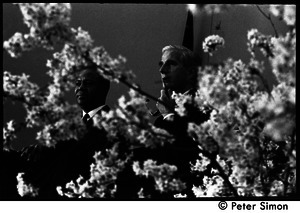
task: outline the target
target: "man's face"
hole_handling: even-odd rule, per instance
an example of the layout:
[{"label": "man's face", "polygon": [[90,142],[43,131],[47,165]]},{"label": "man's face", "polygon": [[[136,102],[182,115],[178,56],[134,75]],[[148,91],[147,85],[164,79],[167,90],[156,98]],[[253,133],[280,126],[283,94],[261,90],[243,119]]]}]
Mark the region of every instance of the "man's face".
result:
[{"label": "man's face", "polygon": [[165,51],[162,56],[161,60],[159,63],[160,69],[159,69],[161,76],[162,81],[165,88],[170,89],[173,91],[180,92],[185,92],[185,90],[188,84],[188,70],[185,68],[180,60],[179,53],[170,51]]},{"label": "man's face", "polygon": [[75,86],[75,93],[77,102],[82,109],[86,112],[87,112],[99,106],[99,102],[103,100],[103,97],[98,97],[102,95],[101,88],[101,83],[99,75],[93,70],[87,69],[82,71],[76,79]]}]

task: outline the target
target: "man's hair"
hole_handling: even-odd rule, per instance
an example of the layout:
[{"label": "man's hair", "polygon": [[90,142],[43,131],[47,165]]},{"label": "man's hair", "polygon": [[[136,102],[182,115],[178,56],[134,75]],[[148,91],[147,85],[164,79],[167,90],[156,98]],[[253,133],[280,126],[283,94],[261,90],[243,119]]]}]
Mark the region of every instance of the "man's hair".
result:
[{"label": "man's hair", "polygon": [[165,46],[162,50],[162,54],[164,54],[166,52],[174,52],[179,54],[179,59],[183,66],[183,67],[187,68],[189,72],[193,75],[194,75],[194,78],[190,79],[193,81],[191,83],[196,89],[197,85],[197,81],[198,77],[197,75],[198,71],[198,67],[201,66],[201,58],[189,49],[183,46],[177,45],[167,45],[169,46]]},{"label": "man's hair", "polygon": [[193,52],[189,49],[183,46],[177,45],[167,45],[169,46],[165,46],[162,50],[162,54],[164,54],[166,52],[175,52],[180,54],[180,58],[179,58],[183,66],[188,67],[199,67],[201,62],[199,57]]}]

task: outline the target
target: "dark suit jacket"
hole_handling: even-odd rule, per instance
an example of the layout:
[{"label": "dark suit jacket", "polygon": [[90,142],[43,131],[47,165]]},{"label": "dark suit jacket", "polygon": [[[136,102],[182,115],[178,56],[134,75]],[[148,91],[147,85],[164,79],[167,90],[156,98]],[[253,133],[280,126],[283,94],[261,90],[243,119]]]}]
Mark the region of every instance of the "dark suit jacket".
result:
[{"label": "dark suit jacket", "polygon": [[[180,179],[186,182],[188,190],[184,192],[189,196],[193,196],[192,190],[192,185],[198,181],[196,176],[193,175],[190,171],[190,163],[195,163],[199,155],[199,151],[198,144],[192,138],[188,136],[187,130],[189,122],[193,122],[197,124],[200,124],[206,121],[210,118],[210,110],[207,110],[205,113],[201,111],[196,107],[192,105],[187,106],[188,115],[182,117],[175,113],[173,120],[164,120],[162,114],[155,120],[154,125],[157,127],[164,129],[175,136],[175,140],[173,144],[169,144],[158,150],[156,156],[159,160],[164,161],[168,163],[176,165],[178,169],[177,174]],[[193,89],[188,92],[193,96],[195,95],[196,91],[197,90]]]}]

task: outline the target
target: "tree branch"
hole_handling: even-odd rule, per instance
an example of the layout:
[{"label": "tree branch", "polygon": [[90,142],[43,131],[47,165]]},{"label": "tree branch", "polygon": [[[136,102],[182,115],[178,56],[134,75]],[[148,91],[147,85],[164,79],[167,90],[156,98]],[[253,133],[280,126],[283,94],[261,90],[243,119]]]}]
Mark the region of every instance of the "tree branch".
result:
[{"label": "tree branch", "polygon": [[262,15],[269,20],[274,30],[276,38],[280,37],[278,35],[278,33],[272,20],[270,14],[266,15],[257,4],[256,6]]},{"label": "tree branch", "polygon": [[[117,80],[126,86],[136,91],[142,95],[159,103],[160,103],[166,107],[170,112],[174,113],[174,109],[170,108],[171,107],[167,105],[162,101],[148,93],[144,91],[137,86],[130,83],[124,78],[124,76],[119,77],[121,78],[117,78]],[[102,67],[99,65],[97,65],[97,69],[98,68],[105,73],[104,74],[104,75],[111,76],[114,78],[111,74]],[[90,67],[91,66],[87,66],[83,67],[78,68],[80,69],[76,68],[72,68],[78,71],[82,69]],[[85,56],[84,57],[87,61],[91,61],[92,64],[93,62]]]},{"label": "tree branch", "polygon": [[124,79],[120,78],[119,81],[130,88],[136,91],[142,95],[143,95],[153,100],[162,104],[169,110],[173,112],[174,112],[174,109],[172,109],[162,101],[155,97],[144,91],[138,87],[131,84]]}]

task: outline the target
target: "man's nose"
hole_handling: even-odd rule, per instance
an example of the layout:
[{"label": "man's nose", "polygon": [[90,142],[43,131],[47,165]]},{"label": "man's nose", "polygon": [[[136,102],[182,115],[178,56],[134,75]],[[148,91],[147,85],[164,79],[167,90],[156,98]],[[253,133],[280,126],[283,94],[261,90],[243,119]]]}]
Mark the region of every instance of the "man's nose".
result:
[{"label": "man's nose", "polygon": [[80,89],[88,87],[87,86],[86,82],[82,81],[81,80],[79,84],[78,82],[77,88]]},{"label": "man's nose", "polygon": [[84,85],[82,81],[81,80],[80,84],[77,84],[75,88],[75,92],[76,94],[78,90],[84,89]]},{"label": "man's nose", "polygon": [[75,94],[77,94],[79,90],[79,87],[77,85],[75,88]]},{"label": "man's nose", "polygon": [[160,67],[159,72],[162,74],[166,74],[168,71],[168,66],[165,65],[167,64],[164,64]]}]

